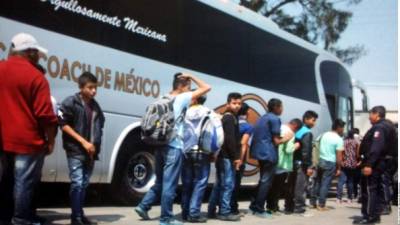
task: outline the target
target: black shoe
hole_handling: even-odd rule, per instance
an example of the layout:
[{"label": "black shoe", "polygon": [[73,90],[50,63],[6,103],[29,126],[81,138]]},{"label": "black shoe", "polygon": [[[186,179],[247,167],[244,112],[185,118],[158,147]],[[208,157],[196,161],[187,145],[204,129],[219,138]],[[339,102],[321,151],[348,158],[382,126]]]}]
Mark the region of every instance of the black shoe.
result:
[{"label": "black shoe", "polygon": [[181,217],[183,221],[188,221],[188,216],[186,214],[182,214]]},{"label": "black shoe", "polygon": [[45,224],[47,220],[46,218],[36,215],[32,217],[34,218],[32,219],[34,224]]},{"label": "black shoe", "polygon": [[286,215],[290,215],[294,213],[293,212],[295,211],[286,209],[282,212]]},{"label": "black shoe", "polygon": [[90,220],[85,216],[82,217],[82,222],[86,225],[93,225],[98,224]]},{"label": "black shoe", "polygon": [[380,218],[368,219],[364,218],[362,219],[353,221],[353,224],[364,224],[369,225],[367,224],[372,225],[378,223],[380,223]]},{"label": "black shoe", "polygon": [[225,215],[217,215],[217,219],[225,221],[240,221],[240,217],[241,216],[232,214],[229,214]]},{"label": "black shoe", "polygon": [[196,217],[192,217],[188,216],[186,221],[192,223],[205,223],[207,222],[207,218],[203,216]]},{"label": "black shoe", "polygon": [[208,218],[211,219],[216,219],[217,217],[216,213],[215,212],[213,213],[209,212],[207,215]]},{"label": "black shoe", "polygon": [[298,209],[294,209],[293,213],[297,214],[301,214],[306,212],[307,211],[303,208],[296,208]]},{"label": "black shoe", "polygon": [[71,221],[71,225],[86,225],[82,220],[82,218],[80,217],[76,217],[78,218],[72,218]]},{"label": "black shoe", "polygon": [[380,214],[383,215],[390,215],[391,213],[391,207],[389,206],[390,207],[385,207]]}]

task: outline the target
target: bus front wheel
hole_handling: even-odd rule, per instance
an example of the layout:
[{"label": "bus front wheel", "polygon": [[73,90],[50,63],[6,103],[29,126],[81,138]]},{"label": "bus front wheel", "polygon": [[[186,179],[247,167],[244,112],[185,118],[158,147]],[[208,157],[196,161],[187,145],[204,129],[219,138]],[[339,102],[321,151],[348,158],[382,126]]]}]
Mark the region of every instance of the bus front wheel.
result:
[{"label": "bus front wheel", "polygon": [[118,170],[113,183],[113,195],[116,196],[118,201],[125,204],[131,204],[140,199],[152,187],[155,182],[156,177],[155,174],[155,160],[154,156],[151,151],[147,151],[143,150],[143,149],[139,151],[131,149],[131,151],[127,151],[122,154],[117,163]]}]

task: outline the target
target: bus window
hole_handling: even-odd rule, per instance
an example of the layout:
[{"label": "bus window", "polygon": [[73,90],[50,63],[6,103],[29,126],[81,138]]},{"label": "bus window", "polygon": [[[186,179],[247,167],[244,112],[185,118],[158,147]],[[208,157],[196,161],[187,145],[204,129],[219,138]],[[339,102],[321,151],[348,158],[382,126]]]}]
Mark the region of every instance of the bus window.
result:
[{"label": "bus window", "polygon": [[337,118],[339,118],[346,122],[345,131],[349,131],[352,127],[352,113],[351,100],[352,99],[340,96],[339,95],[338,102],[338,111]]},{"label": "bus window", "polygon": [[336,99],[334,95],[331,95],[327,94],[326,97],[326,99],[328,106],[330,114],[332,120],[334,120],[334,119],[336,112]]}]

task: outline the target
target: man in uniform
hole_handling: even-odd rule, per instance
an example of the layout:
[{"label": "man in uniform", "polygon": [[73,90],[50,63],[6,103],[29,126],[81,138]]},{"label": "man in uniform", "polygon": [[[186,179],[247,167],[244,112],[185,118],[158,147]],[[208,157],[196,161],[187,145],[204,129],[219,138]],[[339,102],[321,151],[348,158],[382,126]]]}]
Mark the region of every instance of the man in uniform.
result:
[{"label": "man in uniform", "polygon": [[380,222],[380,214],[381,210],[380,207],[381,195],[383,195],[382,190],[383,175],[387,168],[388,167],[386,158],[391,155],[392,151],[398,146],[392,146],[395,138],[395,131],[394,126],[391,126],[385,119],[385,115],[386,109],[382,106],[374,106],[370,112],[369,117],[372,127],[366,134],[361,144],[360,151],[362,159],[362,173],[363,175],[361,183],[362,191],[362,218],[354,221],[353,224],[371,224]]}]

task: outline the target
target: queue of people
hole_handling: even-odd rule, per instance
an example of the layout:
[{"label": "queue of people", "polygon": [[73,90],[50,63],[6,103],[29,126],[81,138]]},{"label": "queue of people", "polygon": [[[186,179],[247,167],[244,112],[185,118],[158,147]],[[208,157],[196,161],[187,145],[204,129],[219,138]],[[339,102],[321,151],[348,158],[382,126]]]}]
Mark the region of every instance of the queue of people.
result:
[{"label": "queue of people", "polygon": [[[380,222],[380,216],[390,212],[390,180],[397,168],[397,130],[385,117],[385,107],[376,105],[370,112],[370,120],[373,126],[361,140],[355,128],[343,138],[346,123],[340,119],[334,119],[331,130],[314,139],[312,130],[318,119],[318,114],[311,110],[306,111],[301,118],[294,118],[282,125],[280,116],[283,112],[283,101],[273,98],[268,101],[268,112],[260,117],[253,126],[247,120],[250,107],[244,102],[240,93],[234,92],[228,94],[224,111],[221,116],[206,107],[206,95],[211,89],[211,85],[191,74],[178,73],[173,76],[172,91],[152,105],[164,105],[161,111],[148,111],[142,121],[142,139],[156,145],[155,152],[156,182],[133,210],[144,220],[150,220],[148,212],[155,203],[161,202],[160,225],[181,225],[181,221],[175,219],[172,208],[180,178],[183,184],[181,205],[183,222],[204,223],[210,218],[225,221],[240,221],[244,215],[240,212],[237,200],[247,157],[257,160],[260,176],[256,191],[248,209],[249,214],[262,218],[270,218],[275,214],[306,214],[308,207],[327,212],[326,199],[334,177],[339,177],[337,200],[339,204],[343,203],[343,185],[347,187],[348,202],[358,198],[358,185],[361,189],[362,217],[354,221],[355,225]],[[70,179],[71,225],[95,224],[87,218],[83,208],[86,192],[95,163],[99,155],[105,118],[100,105],[95,99],[97,91],[97,77],[86,71],[78,79],[78,92],[63,100],[56,110],[51,100],[50,88],[43,71],[38,65],[39,51],[44,54],[48,51],[40,46],[32,35],[21,33],[13,37],[10,56],[7,60],[0,62],[0,101],[2,105],[0,112],[0,221],[5,224],[43,224],[43,219],[36,212],[35,193],[38,186],[45,157],[53,152],[57,127],[61,127],[63,144],[67,157]],[[216,178],[209,200],[206,216],[201,213],[201,204],[205,195],[212,161],[216,168]],[[283,194],[285,201],[284,209],[280,209],[278,202]],[[307,208],[306,202],[307,196],[311,197]],[[148,119],[147,114],[158,121]],[[198,87],[192,89],[192,82]],[[212,141],[204,143],[214,136]]]}]

